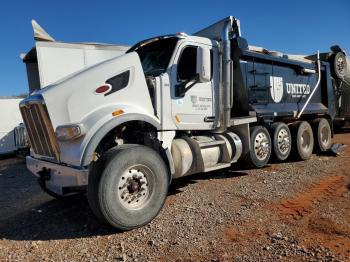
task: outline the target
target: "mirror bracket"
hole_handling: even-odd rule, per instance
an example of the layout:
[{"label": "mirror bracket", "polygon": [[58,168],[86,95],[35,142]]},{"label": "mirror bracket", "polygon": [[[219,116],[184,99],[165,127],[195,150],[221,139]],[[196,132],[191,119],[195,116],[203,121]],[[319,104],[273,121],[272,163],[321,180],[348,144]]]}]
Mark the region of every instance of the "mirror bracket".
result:
[{"label": "mirror bracket", "polygon": [[[196,74],[195,76],[176,85],[175,88],[175,96],[178,97],[184,97],[187,91],[189,91],[193,86],[199,82],[199,78],[200,78],[199,74]],[[191,81],[195,81],[192,83],[187,87],[186,86],[188,83],[193,82]]]}]

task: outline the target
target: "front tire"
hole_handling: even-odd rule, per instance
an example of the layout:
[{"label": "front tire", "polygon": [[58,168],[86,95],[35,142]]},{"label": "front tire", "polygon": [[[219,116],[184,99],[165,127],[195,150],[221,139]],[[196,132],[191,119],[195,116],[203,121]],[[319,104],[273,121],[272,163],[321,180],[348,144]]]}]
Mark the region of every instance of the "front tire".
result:
[{"label": "front tire", "polygon": [[96,189],[89,191],[96,195],[89,198],[94,199],[92,205],[93,212],[103,221],[118,229],[125,230],[129,230],[140,227],[148,223],[155,218],[161,209],[167,196],[169,183],[169,176],[167,168],[163,160],[157,152],[148,147],[136,145],[122,149],[114,148],[106,152],[106,156],[101,160],[104,164],[104,168],[100,177],[95,185],[90,185]]}]

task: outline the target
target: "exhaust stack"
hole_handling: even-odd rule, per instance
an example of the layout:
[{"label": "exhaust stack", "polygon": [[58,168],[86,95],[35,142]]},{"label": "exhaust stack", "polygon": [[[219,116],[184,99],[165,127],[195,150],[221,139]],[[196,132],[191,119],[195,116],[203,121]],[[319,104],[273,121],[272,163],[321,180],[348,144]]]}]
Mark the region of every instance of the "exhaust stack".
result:
[{"label": "exhaust stack", "polygon": [[214,125],[215,128],[220,128],[220,131],[225,131],[230,124],[230,114],[232,106],[232,89],[231,74],[232,76],[231,67],[232,63],[231,56],[231,47],[230,40],[232,35],[241,36],[240,27],[240,21],[232,16],[226,18],[202,30],[193,34],[194,35],[209,38],[221,42],[222,53],[222,57],[221,61],[222,65],[222,74],[221,83],[218,90],[215,95],[217,103],[215,110],[216,110]]}]

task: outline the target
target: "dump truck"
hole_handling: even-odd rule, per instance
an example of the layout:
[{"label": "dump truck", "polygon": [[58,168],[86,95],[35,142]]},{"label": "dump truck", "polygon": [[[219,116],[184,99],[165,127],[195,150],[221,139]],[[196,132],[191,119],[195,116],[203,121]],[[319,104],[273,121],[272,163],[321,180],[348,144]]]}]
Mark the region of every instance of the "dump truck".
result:
[{"label": "dump truck", "polygon": [[93,212],[101,221],[121,230],[128,230],[148,224],[160,212],[168,193],[171,180],[197,173],[204,173],[229,167],[240,160],[252,167],[259,168],[265,166],[271,157],[281,162],[292,156],[304,160],[309,159],[314,150],[325,151],[330,148],[333,134],[333,120],[337,113],[335,105],[337,83],[343,82],[347,64],[338,57],[345,58],[345,53],[338,47],[331,54],[291,55],[250,45],[241,35],[239,20],[231,16],[191,35],[180,33],[156,37],[142,41],[132,47],[123,55],[87,68],[35,92],[19,104],[32,147],[31,154],[26,160],[28,169],[35,175],[46,192],[58,197],[81,191],[86,192],[89,204]]}]

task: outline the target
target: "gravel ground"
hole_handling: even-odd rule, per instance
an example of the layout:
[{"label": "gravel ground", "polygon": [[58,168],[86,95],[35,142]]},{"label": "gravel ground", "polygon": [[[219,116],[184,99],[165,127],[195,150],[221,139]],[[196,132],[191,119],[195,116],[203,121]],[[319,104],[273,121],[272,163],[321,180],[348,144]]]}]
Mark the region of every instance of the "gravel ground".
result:
[{"label": "gravel ground", "polygon": [[[257,170],[238,170],[243,167],[234,167],[221,171],[184,178],[173,182],[165,206],[157,218],[150,224],[142,228],[126,232],[118,232],[98,222],[89,209],[84,195],[72,196],[63,201],[55,200],[41,191],[34,177],[26,170],[23,159],[0,159],[0,261],[277,261],[350,261],[350,148],[346,147],[338,157],[313,155],[311,160],[304,162],[274,163],[265,168]],[[350,134],[341,134],[336,136],[336,141],[350,145]]]}]

